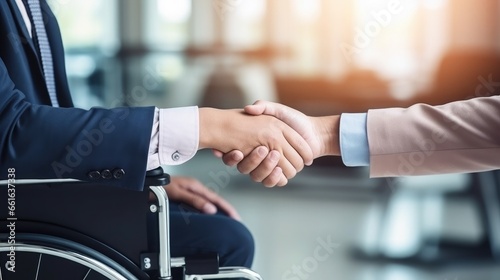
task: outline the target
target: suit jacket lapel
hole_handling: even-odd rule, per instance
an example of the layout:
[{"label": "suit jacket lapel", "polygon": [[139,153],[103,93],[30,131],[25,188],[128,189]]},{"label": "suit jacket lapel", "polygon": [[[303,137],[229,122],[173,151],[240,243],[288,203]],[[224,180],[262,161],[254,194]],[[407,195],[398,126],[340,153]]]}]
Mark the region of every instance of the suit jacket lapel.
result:
[{"label": "suit jacket lapel", "polygon": [[16,23],[19,33],[22,38],[19,39],[24,43],[25,42],[29,45],[31,50],[38,60],[38,52],[37,52],[35,47],[34,42],[30,36],[23,18],[22,15],[19,10],[17,4],[15,0],[8,0],[10,7],[11,5],[11,10],[13,11],[13,15],[16,21]]}]

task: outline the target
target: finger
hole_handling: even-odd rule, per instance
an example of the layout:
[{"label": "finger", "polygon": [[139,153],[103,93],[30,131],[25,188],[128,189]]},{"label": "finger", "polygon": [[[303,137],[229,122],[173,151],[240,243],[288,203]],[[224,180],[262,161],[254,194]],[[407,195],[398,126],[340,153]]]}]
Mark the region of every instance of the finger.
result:
[{"label": "finger", "polygon": [[288,179],[286,178],[284,174],[282,174],[280,178],[280,180],[277,184],[278,187],[282,187],[286,185],[288,183]]},{"label": "finger", "polygon": [[255,102],[253,103],[255,104],[245,106],[244,109],[244,111],[248,114],[255,115],[259,115],[263,114],[266,110],[266,101],[259,100]]},{"label": "finger", "polygon": [[302,158],[288,142],[285,137],[285,131],[289,130],[294,131],[286,125],[275,118],[269,126],[269,131],[263,131],[261,137],[265,141],[269,143],[268,145],[271,149],[276,150],[281,154],[278,165],[281,168],[287,179],[293,178],[296,174],[297,170],[301,170],[304,164]]},{"label": "finger", "polygon": [[193,192],[207,200],[210,203],[216,206],[225,213],[232,218],[238,220],[242,220],[239,214],[236,210],[230,203],[210,189],[206,187],[202,184],[196,180],[196,183],[189,185],[189,189]]},{"label": "finger", "polygon": [[[290,132],[283,131],[284,137],[282,141],[285,142],[281,145],[282,151],[282,155],[279,166],[283,168],[283,172],[288,179],[293,178],[297,172],[299,172],[303,169],[304,165],[304,160],[294,147],[287,141],[293,137],[290,135],[287,136],[288,133],[295,133],[293,130]],[[294,169],[292,173],[290,167]],[[281,165],[285,163],[287,165]],[[310,153],[312,154],[312,150]]]},{"label": "finger", "polygon": [[[185,203],[193,207],[199,211],[208,214],[215,214],[217,211],[217,207],[212,203],[200,195],[185,188],[175,188],[175,191],[170,191],[169,194],[172,200],[173,200]],[[166,188],[170,187],[167,184]]]},{"label": "finger", "polygon": [[[307,165],[311,165],[314,159],[314,155],[312,150],[308,143],[304,139],[301,135],[291,128],[284,131],[284,135],[286,140],[293,148],[297,152],[301,159],[301,160],[294,157],[292,162],[296,168],[302,169],[304,163]],[[286,157],[291,156],[296,156],[293,152],[291,155],[285,154]],[[296,170],[300,171],[299,169]]]},{"label": "finger", "polygon": [[286,111],[293,112],[295,113],[296,110],[279,103],[269,102],[270,101],[257,100],[254,104],[245,106],[244,109],[245,113],[253,115],[259,115],[263,114],[273,116],[286,122],[294,121],[287,116],[290,114],[285,114]]},{"label": "finger", "polygon": [[280,186],[284,186],[288,180],[286,178],[283,173],[281,168],[280,167],[276,167],[262,182],[264,186],[269,187]]},{"label": "finger", "polygon": [[[261,182],[272,174],[277,166],[279,162],[279,160],[281,156],[279,152],[275,150],[274,150],[266,154],[265,158],[261,159],[258,166],[252,166],[254,170],[250,172],[250,175],[253,180],[257,182]],[[279,179],[279,176],[278,179],[272,186],[276,184]],[[281,167],[280,169],[280,174],[282,174]]]},{"label": "finger", "polygon": [[273,116],[283,121],[293,127],[298,121],[297,116],[305,116],[303,113],[295,109],[279,103],[269,102],[270,101],[257,100],[254,104],[245,106],[243,111],[248,114],[255,115],[261,115],[263,114]]},{"label": "finger", "polygon": [[242,152],[238,150],[234,150],[222,155],[222,158],[225,165],[230,166],[234,166],[241,162],[244,158],[244,156]]},{"label": "finger", "polygon": [[[248,174],[250,173],[260,166],[263,161],[267,159],[266,158],[269,154],[269,149],[264,146],[260,146],[256,148],[249,154],[239,163],[237,167],[239,172],[243,174]],[[272,170],[268,170],[268,174],[269,173],[273,170],[271,169]],[[276,160],[276,164],[275,165],[277,164],[278,160]],[[278,159],[279,157],[279,151],[278,153]],[[261,178],[265,178],[265,175],[264,177]]]},{"label": "finger", "polygon": [[[259,100],[252,105],[249,105],[244,108],[244,111],[249,114],[256,115],[266,114],[278,118],[294,130],[298,129],[299,131],[306,126],[311,124],[304,122],[306,116],[302,112],[282,104]],[[306,165],[311,165],[314,158],[313,152],[306,140],[299,132],[295,132],[291,137],[287,137],[287,141],[293,146],[303,159]]]},{"label": "finger", "polygon": [[212,200],[214,201],[212,201],[215,205],[219,207],[219,209],[226,213],[228,216],[236,220],[241,221],[241,217],[237,211],[228,201],[221,197],[217,195],[218,196]]},{"label": "finger", "polygon": [[286,177],[288,180],[296,176],[297,170],[291,162],[286,158],[282,156],[279,161],[278,166],[282,168],[283,173]]},{"label": "finger", "polygon": [[222,158],[224,154],[224,153],[218,150],[214,149],[212,149],[212,152],[214,156],[218,158]]}]

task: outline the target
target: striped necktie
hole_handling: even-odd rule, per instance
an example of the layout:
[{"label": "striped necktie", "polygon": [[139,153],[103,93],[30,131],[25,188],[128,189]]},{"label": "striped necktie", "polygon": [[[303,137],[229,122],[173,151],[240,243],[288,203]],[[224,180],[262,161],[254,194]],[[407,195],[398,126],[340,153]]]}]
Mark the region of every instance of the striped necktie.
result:
[{"label": "striped necktie", "polygon": [[34,27],[38,41],[39,49],[41,57],[44,76],[46,84],[49,94],[51,102],[53,107],[59,107],[56,91],[52,55],[42,15],[42,12],[39,0],[28,0],[28,5],[31,12]]}]

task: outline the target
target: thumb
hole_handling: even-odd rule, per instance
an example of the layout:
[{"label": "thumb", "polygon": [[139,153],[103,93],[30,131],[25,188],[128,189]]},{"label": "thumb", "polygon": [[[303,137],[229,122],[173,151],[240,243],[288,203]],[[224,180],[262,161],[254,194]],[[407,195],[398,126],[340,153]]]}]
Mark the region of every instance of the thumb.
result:
[{"label": "thumb", "polygon": [[244,110],[247,114],[256,115],[266,114],[269,115],[274,115],[271,113],[275,111],[273,110],[272,106],[272,103],[267,101],[257,100],[254,104],[245,106]]},{"label": "thumb", "polygon": [[300,129],[304,124],[306,119],[306,115],[301,112],[297,110],[279,103],[276,103],[267,101],[257,100],[253,105],[249,105],[245,106],[244,111],[249,114],[254,115],[261,115],[263,114],[276,117],[290,126],[294,129]]}]

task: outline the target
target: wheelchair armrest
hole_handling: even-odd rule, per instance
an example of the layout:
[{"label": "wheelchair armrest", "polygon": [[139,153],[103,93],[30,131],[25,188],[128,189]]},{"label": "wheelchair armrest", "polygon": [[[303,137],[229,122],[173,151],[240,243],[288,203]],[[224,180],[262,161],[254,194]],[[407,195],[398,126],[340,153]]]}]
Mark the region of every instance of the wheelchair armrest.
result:
[{"label": "wheelchair armrest", "polygon": [[162,166],[157,168],[146,172],[146,176],[144,184],[145,187],[154,186],[162,186],[166,185],[170,183],[170,178],[169,174],[164,173]]},{"label": "wheelchair armrest", "polygon": [[165,174],[164,173],[164,172],[162,167],[158,167],[158,168],[150,170],[146,172],[146,177],[153,177],[161,175]]}]

